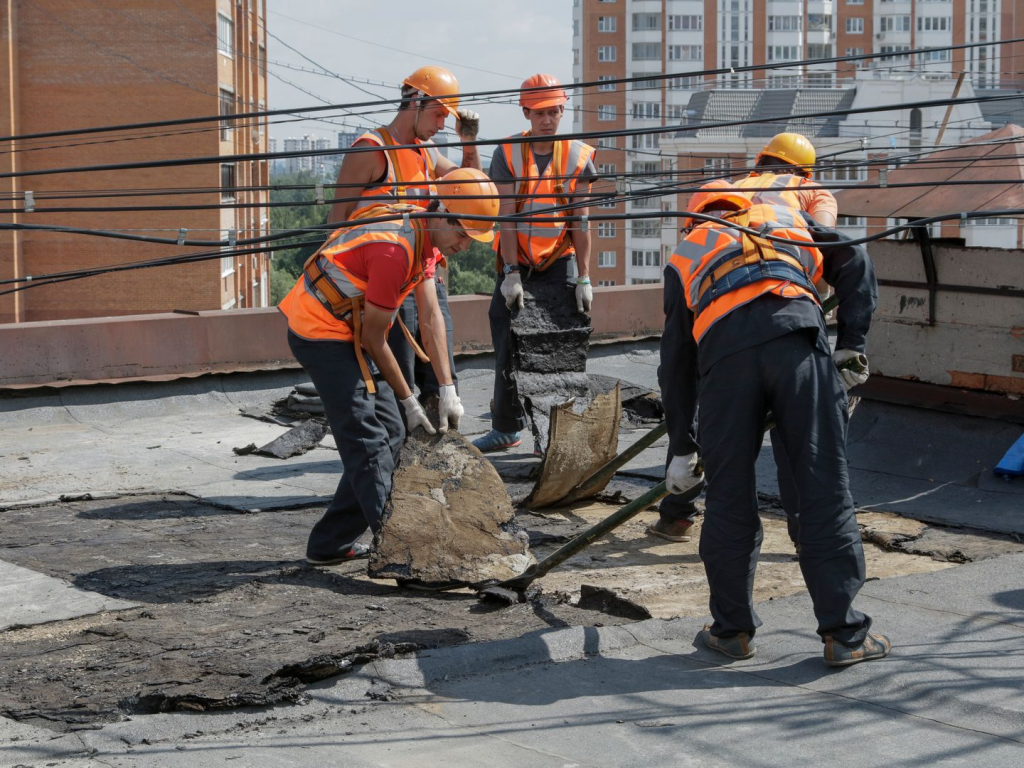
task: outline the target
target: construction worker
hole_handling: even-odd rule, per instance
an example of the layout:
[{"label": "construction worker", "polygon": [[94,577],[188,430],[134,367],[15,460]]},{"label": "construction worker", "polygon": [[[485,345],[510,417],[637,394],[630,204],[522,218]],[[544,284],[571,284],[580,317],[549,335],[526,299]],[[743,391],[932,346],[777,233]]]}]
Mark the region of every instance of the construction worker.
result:
[{"label": "construction worker", "polygon": [[[415,71],[402,82],[400,109],[389,124],[365,133],[353,143],[354,147],[380,147],[380,151],[347,153],[339,170],[335,197],[341,198],[378,198],[362,200],[349,199],[334,203],[329,220],[340,224],[385,197],[425,207],[434,189],[430,182],[454,170],[456,165],[440,153],[430,140],[444,125],[449,116],[456,118],[456,131],[461,141],[476,140],[479,129],[479,114],[459,106],[459,82],[449,70],[434,66],[425,66]],[[413,350],[396,323],[389,338],[389,344],[408,382],[419,384],[422,399],[439,391],[432,367],[419,364]],[[436,277],[438,303],[445,321],[452,374],[457,388],[453,357],[452,328],[445,283],[439,273]],[[400,318],[415,338],[418,331],[415,299],[410,294],[400,309]],[[477,146],[464,146],[462,150],[462,167],[482,168]],[[393,145],[421,145],[420,149],[387,149]]]},{"label": "construction worker", "polygon": [[[742,195],[753,203],[769,203],[783,205],[810,214],[816,223],[833,228],[837,218],[837,203],[832,193],[811,180],[812,169],[816,161],[816,153],[812,143],[799,133],[783,132],[770,139],[755,159],[755,170],[743,179],[733,182],[717,180],[705,185],[704,189],[730,188],[743,190]],[[686,494],[667,497],[659,506],[659,519],[646,529],[649,534],[674,542],[690,542],[690,530],[698,513],[696,501],[704,488],[699,485]],[[796,509],[795,489],[788,460],[781,447],[777,434],[773,429],[771,439],[778,472],[778,481],[783,508],[790,512]],[[791,539],[796,543],[798,518],[795,514],[787,514]],[[819,289],[823,298],[827,296],[828,286],[823,284]],[[690,210],[701,194],[697,192],[691,200]],[[671,452],[666,461],[671,461]]]},{"label": "construction worker", "polygon": [[[467,249],[472,240],[493,241],[492,223],[459,218],[472,215],[493,216],[497,215],[496,187],[478,169],[456,169],[443,176],[440,196],[426,210],[450,213],[450,218],[406,219],[352,226],[337,230],[307,263],[302,276],[278,307],[288,317],[288,344],[318,390],[345,469],[333,500],[310,534],[305,555],[311,564],[331,565],[368,555],[368,547],[356,541],[370,527],[376,532],[391,489],[392,474],[406,432],[421,427],[432,435],[435,431],[389,346],[388,333],[400,305],[411,292],[415,297],[426,352],[439,383],[439,430],[458,429],[463,409],[452,380],[445,329],[432,276],[439,256],[450,257]],[[412,205],[380,205],[363,210],[358,216],[368,218],[421,211]]]},{"label": "construction worker", "polygon": [[[706,508],[699,546],[710,588],[712,621],[700,634],[705,646],[735,659],[754,655],[753,637],[760,622],[753,605],[753,583],[762,537],[754,473],[767,413],[774,413],[779,437],[791,462],[798,493],[800,565],[813,604],[828,666],[842,666],[886,656],[892,647],[886,636],[869,633],[871,619],[851,605],[865,578],[864,554],[849,489],[846,454],[847,384],[836,369],[861,358],[878,291],[871,264],[863,247],[842,246],[818,250],[817,244],[842,240],[836,232],[810,226],[800,212],[783,205],[753,204],[741,193],[709,192],[691,210],[729,219],[729,224],[695,222],[673,253],[665,270],[664,298],[666,317],[659,373],[673,457],[666,472],[666,484],[673,494],[690,491],[706,478]],[[815,284],[825,279],[840,296],[837,351],[832,355]],[[707,474],[697,476],[698,448],[692,429],[699,398],[699,449]],[[793,242],[781,244],[764,239],[764,233]],[[740,232],[744,226],[763,236]]]},{"label": "construction worker", "polygon": [[[492,429],[473,443],[482,452],[505,450],[521,444],[520,432],[528,423],[513,372],[510,346],[512,314],[523,307],[524,286],[568,282],[570,259],[575,258],[578,275],[575,288],[575,303],[578,313],[589,313],[593,302],[589,268],[591,244],[589,231],[563,220],[564,213],[539,213],[526,222],[500,224],[500,237],[495,247],[499,272],[489,311],[496,370],[492,410]],[[515,136],[543,137],[543,141],[501,144],[493,154],[490,175],[502,195],[522,197],[501,200],[501,215],[525,215],[554,206],[563,206],[588,192],[597,175],[593,161],[595,149],[581,141],[555,139],[568,97],[558,80],[549,74],[536,74],[523,82],[519,102],[531,128]],[[571,210],[571,215],[588,215],[587,206]],[[545,447],[537,445],[534,453],[541,456]]]}]

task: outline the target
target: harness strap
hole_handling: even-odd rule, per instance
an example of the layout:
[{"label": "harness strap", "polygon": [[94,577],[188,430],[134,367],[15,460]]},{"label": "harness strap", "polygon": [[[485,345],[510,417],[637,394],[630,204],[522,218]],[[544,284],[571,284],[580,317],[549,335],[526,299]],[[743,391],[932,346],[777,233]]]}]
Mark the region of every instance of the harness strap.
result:
[{"label": "harness strap", "polygon": [[[398,151],[394,149],[384,149],[391,162],[395,180],[396,197],[401,198],[406,197],[406,188],[402,174],[398,157]],[[380,127],[378,131],[384,141],[386,147],[392,147],[397,146],[386,127]]]}]

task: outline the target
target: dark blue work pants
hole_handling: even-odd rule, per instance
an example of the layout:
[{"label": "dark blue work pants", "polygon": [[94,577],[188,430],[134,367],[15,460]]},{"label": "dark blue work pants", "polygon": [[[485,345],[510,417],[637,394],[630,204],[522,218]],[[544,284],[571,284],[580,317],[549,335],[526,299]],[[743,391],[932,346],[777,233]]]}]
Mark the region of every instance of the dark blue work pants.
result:
[{"label": "dark blue work pants", "polygon": [[[409,386],[414,389],[418,387],[420,400],[424,401],[429,395],[439,395],[439,384],[432,365],[419,360],[396,321],[389,332],[388,343]],[[439,278],[435,283],[438,301],[446,329],[449,361],[453,384],[458,387],[454,361],[452,321],[448,304],[448,295],[446,285]],[[422,342],[419,332],[418,314],[414,295],[410,294],[399,308],[399,316],[406,327],[422,346]]]},{"label": "dark blue work pants", "polygon": [[866,577],[863,550],[850,493],[846,455],[848,399],[830,356],[816,346],[813,334],[801,330],[735,353],[715,362],[700,381],[699,439],[706,468],[706,507],[699,548],[711,591],[712,634],[723,638],[755,630],[761,623],[753,607],[754,576],[763,536],[756,492],[755,463],[763,441],[763,424],[768,411],[774,412],[782,448],[788,458],[796,492],[800,568],[813,603],[819,634],[853,646],[863,641],[872,620],[851,606]]}]

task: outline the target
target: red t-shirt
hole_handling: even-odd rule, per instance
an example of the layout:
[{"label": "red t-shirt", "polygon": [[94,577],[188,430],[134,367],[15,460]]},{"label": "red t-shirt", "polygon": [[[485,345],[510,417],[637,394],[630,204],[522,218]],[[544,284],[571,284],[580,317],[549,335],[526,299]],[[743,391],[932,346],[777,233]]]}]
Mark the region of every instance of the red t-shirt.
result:
[{"label": "red t-shirt", "polygon": [[[403,298],[401,290],[406,281],[409,270],[409,262],[404,248],[397,243],[383,242],[371,242],[344,254],[340,260],[344,267],[358,277],[366,280],[365,301],[385,311],[392,312],[398,308]],[[423,252],[426,256],[423,261],[423,268],[425,279],[434,279],[438,255],[428,236],[425,232],[423,240]]]}]

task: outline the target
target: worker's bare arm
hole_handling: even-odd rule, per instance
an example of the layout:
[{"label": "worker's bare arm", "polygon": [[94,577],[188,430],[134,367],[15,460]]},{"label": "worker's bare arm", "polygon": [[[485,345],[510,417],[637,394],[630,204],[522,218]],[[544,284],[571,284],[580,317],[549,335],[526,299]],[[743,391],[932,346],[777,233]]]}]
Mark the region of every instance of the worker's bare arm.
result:
[{"label": "worker's bare arm", "polygon": [[[338,202],[333,205],[329,218],[329,223],[340,223],[348,220],[357,203],[357,199],[365,189],[385,174],[386,164],[383,153],[379,151],[371,152],[363,151],[349,153],[345,157],[339,170],[335,192],[335,198],[353,198],[342,202]],[[355,146],[368,146],[365,144],[358,144]]]},{"label": "worker's bare arm", "polygon": [[415,288],[415,297],[422,341],[438,381],[442,385],[451,385],[452,381],[447,344],[447,331],[437,298],[436,285],[433,280],[424,280]]}]

